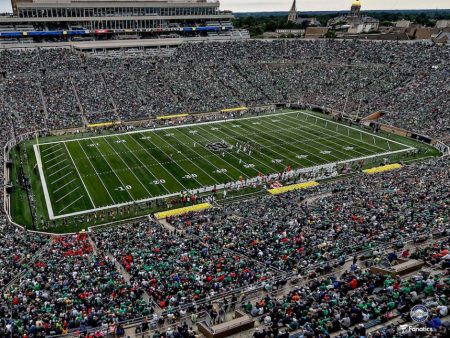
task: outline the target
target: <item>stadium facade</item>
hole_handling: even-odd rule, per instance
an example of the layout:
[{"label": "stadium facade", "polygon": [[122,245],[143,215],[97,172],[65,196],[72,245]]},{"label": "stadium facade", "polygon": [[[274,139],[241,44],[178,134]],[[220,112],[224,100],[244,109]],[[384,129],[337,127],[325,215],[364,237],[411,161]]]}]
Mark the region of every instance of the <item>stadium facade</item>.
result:
[{"label": "stadium facade", "polygon": [[87,38],[101,35],[105,37],[109,35],[134,34],[140,37],[151,37],[155,35],[170,34],[178,36],[197,36],[203,34],[217,34],[230,31],[232,27],[231,20],[234,14],[229,11],[220,11],[220,1],[202,0],[107,0],[12,0],[13,15],[0,16],[0,38],[5,39],[46,39]]}]

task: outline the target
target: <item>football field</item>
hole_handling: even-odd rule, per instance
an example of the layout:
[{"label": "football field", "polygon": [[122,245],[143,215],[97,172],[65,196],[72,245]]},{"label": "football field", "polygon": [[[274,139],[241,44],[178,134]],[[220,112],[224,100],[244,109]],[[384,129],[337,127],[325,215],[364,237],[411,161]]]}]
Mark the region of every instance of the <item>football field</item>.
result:
[{"label": "football field", "polygon": [[221,188],[224,184],[257,177],[260,171],[263,175],[280,173],[288,167],[305,170],[330,163],[344,163],[350,160],[371,158],[408,151],[415,148],[346,125],[337,123],[307,112],[292,111],[288,112],[230,120],[135,131],[123,133],[36,144],[34,148],[48,212],[50,219],[55,219],[178,195],[183,191],[211,191],[214,187]]}]

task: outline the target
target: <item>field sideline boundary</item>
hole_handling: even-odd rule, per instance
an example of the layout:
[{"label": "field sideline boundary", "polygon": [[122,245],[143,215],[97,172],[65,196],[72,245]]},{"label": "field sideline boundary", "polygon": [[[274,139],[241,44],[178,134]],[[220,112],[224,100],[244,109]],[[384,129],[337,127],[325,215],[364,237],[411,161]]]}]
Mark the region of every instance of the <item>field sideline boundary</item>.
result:
[{"label": "field sideline boundary", "polygon": [[206,122],[192,123],[183,125],[171,126],[156,128],[151,128],[140,130],[135,130],[124,132],[115,133],[104,135],[90,136],[65,140],[55,141],[43,143],[39,143],[39,146],[54,144],[71,142],[101,138],[118,136],[121,135],[128,135],[140,133],[154,132],[154,131],[175,129],[193,127],[201,125],[207,125],[224,123],[234,121],[238,121],[254,119],[258,119],[268,117],[280,116],[297,113],[305,114],[305,115],[342,126],[365,134],[392,142],[400,145],[410,147],[406,145],[397,141],[388,139],[384,137],[378,135],[374,135],[371,133],[364,130],[333,121],[334,120],[325,119],[311,114],[304,111],[291,110],[287,112],[278,113],[240,118],[231,118],[223,120],[211,121]]},{"label": "field sideline boundary", "polygon": [[50,219],[54,219],[54,213],[53,208],[51,203],[46,181],[43,170],[42,161],[40,156],[40,152],[39,145],[34,143],[33,147],[36,158],[39,174],[41,180],[42,188],[44,193],[44,197],[47,207],[48,215]]},{"label": "field sideline boundary", "polygon": [[[380,139],[400,145],[405,149],[380,153],[338,161],[331,161],[325,164],[312,166],[295,170],[294,173],[304,173],[335,165],[347,163],[406,152],[417,149],[416,148],[369,132],[327,119],[322,118],[304,111],[291,111],[259,116],[254,116],[243,118],[234,118],[223,120],[195,123],[142,130],[135,130],[122,133],[115,133],[111,134],[77,138],[66,140],[35,144],[33,146],[44,193],[44,196],[47,207],[49,218],[53,220],[69,217],[82,215],[100,211],[148,202],[156,200],[170,198],[179,195],[180,191],[160,196],[156,196],[143,199],[130,201],[96,208],[91,198],[94,208],[55,216],[51,202],[40,156],[40,146],[62,144],[66,145],[67,142],[79,142],[85,140],[90,140],[111,137],[119,137],[123,135],[128,135],[174,129],[194,127],[200,127],[208,125],[254,119],[263,119],[267,117],[271,118],[291,114],[302,114],[340,126]],[[240,185],[239,181],[213,185],[215,186],[205,186],[189,190],[201,193],[210,192],[214,189],[222,189],[231,184]],[[273,173],[267,176],[270,178],[276,178],[279,173]],[[249,183],[257,182],[258,177],[248,179]],[[344,136],[345,135],[337,132],[336,134]],[[82,178],[81,178],[83,185],[85,184]]]},{"label": "field sideline boundary", "polygon": [[[77,216],[90,213],[116,208],[154,201],[160,199],[164,199],[179,196],[180,192],[175,193],[139,200],[126,202],[98,208],[92,209],[61,215],[53,216],[52,220],[60,219],[68,217]],[[330,162],[325,164],[299,169],[294,171],[294,174],[308,172],[323,169],[335,165],[342,164],[384,156],[407,152],[416,148],[409,148],[394,151],[376,154],[358,158],[353,158],[348,160],[344,160],[336,162]],[[209,186],[190,190],[190,192],[195,191],[201,193],[210,192],[214,189],[220,190],[231,183],[226,183],[213,186]],[[249,183],[256,183],[259,177],[256,177],[248,180]],[[278,177],[278,172],[267,176],[271,179]],[[233,183],[236,185],[242,183],[238,181]]]}]

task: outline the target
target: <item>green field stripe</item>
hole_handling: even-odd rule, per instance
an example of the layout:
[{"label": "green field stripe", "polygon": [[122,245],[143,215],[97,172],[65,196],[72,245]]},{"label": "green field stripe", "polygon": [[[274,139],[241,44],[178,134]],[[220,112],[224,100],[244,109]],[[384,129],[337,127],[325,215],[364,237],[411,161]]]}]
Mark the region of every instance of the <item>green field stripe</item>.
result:
[{"label": "green field stripe", "polygon": [[[137,177],[139,177],[140,181],[146,184],[147,191],[149,191],[150,196],[148,197],[159,196],[169,194],[174,192],[169,191],[165,186],[158,183],[158,178],[153,174],[152,170],[150,170],[148,165],[153,165],[152,161],[146,163],[145,165],[144,161],[146,161],[145,157],[148,156],[143,149],[132,149],[133,145],[129,145],[128,143],[134,144],[134,142],[126,137],[126,135],[122,135],[120,139],[123,139],[128,142],[121,143],[116,145],[118,153],[121,153],[121,156],[131,168]],[[118,135],[115,139],[119,139]]]},{"label": "green field stripe", "polygon": [[98,176],[104,184],[105,189],[111,197],[115,204],[132,201],[132,198],[124,184],[120,180],[115,173],[112,168],[103,155],[101,151],[106,151],[106,146],[102,143],[102,149],[99,148],[101,138],[97,138],[90,140],[79,140],[78,142],[91,162],[96,172],[87,172],[85,176],[83,176],[83,180],[86,180]]},{"label": "green field stripe", "polygon": [[[320,162],[332,162],[341,160],[343,157],[335,155],[336,151],[335,147],[330,147],[326,145],[325,135],[320,132],[303,127],[299,129],[298,133],[289,131],[292,125],[284,123],[278,120],[278,125],[271,121],[265,119],[262,125],[266,128],[268,133],[273,133],[275,138],[280,142],[284,140],[274,134],[282,134],[282,136],[288,144],[300,151],[304,149],[311,149],[310,154],[322,159]],[[321,154],[322,151],[333,151],[329,154]],[[301,136],[306,133],[308,137],[305,142],[305,137]],[[346,157],[347,155],[338,151]],[[285,127],[280,129],[280,125]]]},{"label": "green field stripe", "polygon": [[[146,141],[150,135],[134,134],[130,134],[122,136],[131,141],[127,144],[131,149],[138,150],[142,150],[140,157],[144,163],[146,163],[153,169],[148,169],[153,173],[155,178],[154,180],[155,185],[159,185],[163,186],[165,190],[169,193],[180,192],[178,191],[189,190],[170,172],[169,172],[165,164],[163,164],[156,158],[153,155],[150,151],[151,147],[145,144],[145,140]],[[165,183],[161,183],[162,179]]]},{"label": "green field stripe", "polygon": [[[339,136],[343,141],[353,145],[357,142],[364,144],[364,146],[359,146],[365,149],[365,154],[368,151],[374,154],[387,151],[386,149],[363,142],[357,140],[359,139],[353,139],[349,137],[344,134],[340,133],[335,130],[336,123],[329,121],[328,125],[331,125],[326,128],[327,122],[317,118],[317,124],[313,123],[307,119],[304,118],[306,116],[310,116],[300,113],[299,117],[295,117],[287,115],[286,117],[292,119],[299,119],[311,126],[312,128],[325,130],[329,133]],[[341,128],[349,128],[346,126],[342,125]],[[350,139],[350,141],[345,141],[345,139]],[[363,133],[364,136],[368,134]],[[300,118],[301,115],[303,118]]]},{"label": "green field stripe", "polygon": [[[335,146],[327,145],[329,143],[320,132],[309,132],[305,129],[301,129],[301,133],[310,135],[309,143],[308,146],[316,151],[318,157],[322,157],[325,162],[333,162],[341,160],[347,158],[349,154],[337,150]],[[283,131],[279,131],[276,129],[278,126],[272,123],[265,121],[265,123],[269,125],[266,127],[269,133],[272,129],[273,137],[280,141],[284,140],[274,135],[282,133],[285,140],[288,141],[289,147],[290,149],[294,148],[297,151],[301,151],[305,145],[302,142],[302,147],[297,146],[297,142],[298,143],[303,141],[299,141],[295,138],[298,134],[293,132],[294,137],[288,136],[292,133],[285,127]],[[330,151],[330,154],[321,154],[321,151]],[[337,153],[341,154],[338,157]],[[317,138],[321,139],[316,141]],[[290,126],[288,124],[288,129]],[[331,161],[329,160],[331,157]]]},{"label": "green field stripe", "polygon": [[[226,154],[225,159],[232,158],[236,159],[236,162],[239,163],[239,159],[242,159],[243,164],[247,164],[254,165],[254,171],[250,167],[246,173],[253,178],[255,176],[254,172],[255,170],[257,174],[260,171],[265,174],[276,172],[276,170],[267,165],[262,161],[241,151],[238,155],[235,145],[236,141],[230,142],[233,146],[233,151]],[[204,138],[204,134],[207,133],[209,138],[207,138],[213,142],[221,142],[222,140],[229,141],[229,136],[225,134],[221,137],[218,135],[220,124],[217,124],[210,127],[207,125],[203,126],[201,125],[197,126],[198,130],[204,132],[201,134]],[[215,129],[210,131],[209,127]]]},{"label": "green field stripe", "polygon": [[[161,144],[161,141],[158,142],[158,137],[154,137],[154,131],[150,132],[147,132],[146,135],[150,135],[150,139],[144,139],[143,143],[145,147],[151,155],[153,157],[159,162],[163,165],[166,170],[170,175],[181,183],[184,188],[183,190],[191,190],[199,188],[199,182],[193,179],[183,178],[183,176],[190,174],[169,156],[169,155],[160,148]],[[138,137],[135,135],[139,135],[143,136],[144,134],[141,133],[137,134],[132,134],[131,137]]]},{"label": "green field stripe", "polygon": [[[321,142],[325,144],[330,144],[330,148],[334,149],[337,152],[342,152],[341,149],[348,147],[353,147],[353,150],[346,150],[347,153],[351,153],[353,158],[365,156],[381,152],[377,148],[376,150],[372,147],[366,147],[361,145],[363,144],[354,139],[350,141],[347,140],[348,137],[344,134],[336,131],[336,124],[329,123],[327,127],[323,126],[324,127],[320,126],[320,119],[317,125],[313,123],[303,120],[303,123],[305,123],[318,133],[326,134],[328,137]],[[291,116],[287,116],[285,122],[289,119],[289,121],[295,121],[298,119]],[[339,143],[331,140],[333,139],[338,139]],[[342,128],[345,126],[339,126]]]},{"label": "green field stripe", "polygon": [[[115,150],[112,145],[116,146],[118,141],[114,140],[113,145],[105,138],[96,139],[98,145],[96,148],[101,154],[110,169],[109,175],[115,175],[120,182],[120,186],[116,187],[112,186],[108,186],[109,191],[123,190],[124,188],[129,195],[128,202],[144,199],[149,197],[149,192],[146,191],[142,184],[129,167]],[[110,140],[113,140],[113,137],[109,137]]]},{"label": "green field stripe", "polygon": [[[293,152],[295,157],[302,167],[307,167],[319,165],[330,161],[333,159],[329,156],[323,155],[317,155],[317,149],[309,145],[304,143],[303,138],[295,139],[294,142],[281,139],[271,140],[276,137],[271,134],[278,133],[285,133],[277,126],[276,128],[272,127],[268,127],[264,124],[268,124],[267,119],[261,119],[253,130],[250,131],[254,133],[256,129],[257,130],[269,136],[273,145],[274,144],[278,145],[288,148]],[[259,129],[261,126],[267,130],[267,133],[265,133]],[[302,157],[307,156],[306,159]],[[296,146],[298,143],[300,146]],[[249,124],[248,127],[251,128]],[[256,124],[252,124],[252,126]]]},{"label": "green field stripe", "polygon": [[96,207],[103,207],[109,205],[116,204],[112,197],[109,193],[104,183],[100,177],[96,174],[96,169],[90,159],[85,156],[84,150],[78,142],[66,142],[65,144],[68,150],[71,154],[77,167],[79,172],[84,183],[91,196]]},{"label": "green field stripe", "polygon": [[[294,120],[290,120],[285,119],[281,123],[287,126],[286,133],[286,137],[293,139],[298,138],[299,133],[306,134],[310,139],[305,142],[309,142],[314,143],[329,148],[326,150],[331,150],[335,153],[343,155],[336,158],[343,159],[349,157],[347,156],[356,157],[366,156],[371,153],[366,150],[362,149],[359,151],[360,148],[353,143],[349,143],[343,140],[343,135],[335,134],[337,135],[330,135],[330,131],[331,130],[326,129],[323,131],[318,130],[308,126],[301,127],[295,126],[293,127],[291,123],[298,125],[298,121]],[[351,147],[354,149],[345,149],[345,147]],[[317,138],[313,137],[317,135]],[[333,134],[332,130],[331,134]]]},{"label": "green field stripe", "polygon": [[[237,133],[253,143],[256,143],[263,147],[260,153],[269,159],[269,161],[281,161],[281,166],[282,168],[277,171],[281,172],[286,169],[287,166],[291,166],[293,168],[301,167],[302,165],[299,159],[296,158],[299,152],[290,150],[290,146],[287,144],[280,144],[279,140],[277,141],[273,140],[273,136],[269,134],[259,131],[255,132],[255,130],[250,129],[249,125],[239,123],[241,126],[241,128],[234,128],[230,126],[225,127],[228,131],[236,134]],[[268,144],[268,143],[272,146],[268,147],[264,147],[264,144]],[[240,131],[235,131],[232,129],[240,129]],[[260,134],[265,134],[265,137]],[[251,135],[251,138],[246,135]]]},{"label": "green field stripe", "polygon": [[[282,171],[286,168],[284,165],[277,163],[273,163],[272,160],[277,158],[278,156],[272,152],[272,156],[265,154],[262,150],[255,146],[256,142],[248,137],[236,131],[229,130],[226,126],[227,121],[219,125],[215,131],[216,133],[220,133],[223,137],[224,140],[228,140],[232,139],[231,143],[238,143],[242,145],[251,142],[253,149],[251,157],[269,167],[270,169],[269,173],[277,173]],[[266,143],[265,142],[258,144],[262,146]],[[267,150],[268,148],[261,147],[262,149]],[[224,132],[223,129],[228,130],[228,132]],[[261,158],[262,155],[265,159]]]},{"label": "green field stripe", "polygon": [[[121,181],[125,184],[131,185],[132,188],[128,190],[133,196],[135,200],[140,200],[147,199],[153,196],[146,186],[150,186],[152,181],[146,172],[143,171],[139,173],[145,175],[140,177],[135,173],[139,170],[140,162],[131,156],[128,156],[129,152],[125,147],[120,147],[121,144],[127,142],[126,140],[116,136],[113,138],[105,138],[101,139],[101,142],[105,142],[115,154],[117,156],[107,156],[106,159],[112,166],[112,162],[116,161],[117,165],[121,165],[121,169],[115,173],[121,178]],[[117,151],[118,148],[122,148],[122,152]],[[108,161],[108,158],[112,158],[114,161]]]},{"label": "green field stripe", "polygon": [[[250,133],[256,134],[260,138],[265,139],[271,144],[270,148],[282,154],[286,158],[296,159],[290,164],[293,168],[308,167],[318,165],[332,161],[329,155],[318,155],[317,149],[310,146],[312,145],[303,145],[300,147],[296,146],[296,143],[300,143],[300,141],[296,140],[288,142],[286,137],[283,134],[284,139],[277,137],[277,128],[269,127],[264,127],[267,122],[263,122],[256,128],[249,125],[244,125],[244,128]],[[306,158],[300,158],[305,155],[309,156]],[[310,163],[305,163],[307,161]]]},{"label": "green field stripe", "polygon": [[[189,144],[191,150],[196,153],[196,157],[203,156],[205,160],[212,164],[214,166],[215,170],[223,168],[227,170],[224,179],[228,179],[222,183],[238,181],[241,176],[249,177],[246,173],[239,169],[232,163],[236,161],[229,162],[225,159],[225,155],[228,151],[223,152],[224,158],[223,156],[213,152],[206,147],[207,144],[212,143],[207,140],[205,144],[205,138],[194,138],[200,132],[194,128],[189,128],[189,130],[181,128],[176,130],[176,135],[178,135],[181,140],[186,140],[185,144]],[[194,130],[197,134],[191,134]],[[194,148],[194,142],[196,145]],[[254,173],[253,177],[256,175]]]},{"label": "green field stripe", "polygon": [[[92,207],[92,204],[89,198],[74,167],[66,148],[61,145],[58,153],[53,153],[53,155],[60,154],[63,156],[57,155],[59,160],[65,157],[64,166],[56,166],[49,170],[46,164],[49,160],[51,164],[54,162],[51,152],[46,153],[51,155],[41,162],[42,163],[45,179],[47,183],[47,187],[54,214],[57,215],[65,208],[70,211],[87,209]],[[75,199],[77,202],[72,204]]]},{"label": "green field stripe", "polygon": [[[155,137],[154,141],[160,144],[165,144],[170,146],[169,153],[170,157],[182,167],[186,174],[184,175],[190,175],[194,174],[198,176],[193,178],[199,185],[199,187],[216,185],[222,183],[228,182],[229,178],[224,174],[220,173],[216,173],[217,167],[208,162],[200,155],[192,151],[189,145],[182,144],[175,135],[176,129],[160,132],[165,134],[161,135],[157,130],[152,134],[159,138],[159,142]],[[172,134],[175,136],[170,136],[170,141],[166,140],[168,134]]]}]

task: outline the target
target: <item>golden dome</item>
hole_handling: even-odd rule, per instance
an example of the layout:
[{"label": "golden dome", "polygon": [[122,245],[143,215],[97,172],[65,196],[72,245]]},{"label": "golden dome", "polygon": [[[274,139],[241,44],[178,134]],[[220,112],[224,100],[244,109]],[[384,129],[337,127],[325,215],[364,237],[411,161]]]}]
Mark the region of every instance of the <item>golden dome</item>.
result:
[{"label": "golden dome", "polygon": [[353,0],[352,7],[354,6],[355,7],[361,7],[361,3],[360,0],[355,0],[354,2]]}]

